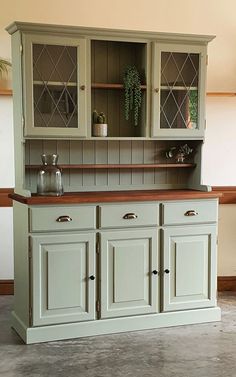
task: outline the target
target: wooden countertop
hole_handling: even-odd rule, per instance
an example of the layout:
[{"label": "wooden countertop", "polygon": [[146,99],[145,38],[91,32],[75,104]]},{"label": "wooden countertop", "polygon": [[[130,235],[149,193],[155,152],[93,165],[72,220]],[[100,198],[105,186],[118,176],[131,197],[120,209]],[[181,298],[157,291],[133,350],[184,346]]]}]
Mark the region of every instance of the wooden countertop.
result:
[{"label": "wooden countertop", "polygon": [[66,193],[62,196],[58,197],[48,196],[39,196],[34,194],[30,197],[26,197],[16,194],[10,194],[9,197],[14,200],[28,205],[63,204],[95,203],[110,202],[146,201],[155,201],[176,200],[199,199],[218,198],[222,196],[221,192],[214,191],[206,192],[194,190],[141,190],[137,191],[124,191],[90,192],[80,192]]}]

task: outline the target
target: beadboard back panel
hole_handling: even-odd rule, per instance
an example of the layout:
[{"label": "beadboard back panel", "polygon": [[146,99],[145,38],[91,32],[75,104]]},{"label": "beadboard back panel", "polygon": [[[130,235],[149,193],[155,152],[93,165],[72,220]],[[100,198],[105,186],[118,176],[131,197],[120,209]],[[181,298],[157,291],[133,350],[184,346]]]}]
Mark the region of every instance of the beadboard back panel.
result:
[{"label": "beadboard back panel", "polygon": [[[147,48],[146,43],[138,43],[98,40],[93,40],[91,43],[91,77],[92,83],[111,84],[123,84],[123,78],[125,71],[128,66],[136,66],[140,76],[141,84],[147,84],[146,70]],[[146,103],[147,97],[145,91],[142,91],[142,108],[139,114],[139,127],[134,127],[134,121],[131,113],[128,120],[125,119],[124,90],[110,89],[97,89],[93,88],[91,92],[91,111],[95,109],[99,112],[105,113],[108,125],[108,137],[133,137],[146,136],[145,132],[146,116]]]},{"label": "beadboard back panel", "polygon": [[[41,165],[41,153],[50,154],[56,152],[59,156],[58,164],[143,164],[167,163],[174,162],[166,158],[165,153],[170,147],[184,145],[184,141],[108,141],[100,140],[96,141],[64,140],[27,140],[25,147],[25,165]],[[64,190],[68,192],[77,191],[127,190],[142,189],[151,189],[186,188],[188,180],[193,170],[199,167],[193,168],[166,168],[114,169],[66,169],[62,170]],[[26,169],[25,174],[26,188],[32,192],[36,192],[37,178],[37,169]],[[201,143],[196,141],[188,141],[188,145],[196,150],[195,155],[198,153]],[[193,158],[186,162],[195,162]]]}]

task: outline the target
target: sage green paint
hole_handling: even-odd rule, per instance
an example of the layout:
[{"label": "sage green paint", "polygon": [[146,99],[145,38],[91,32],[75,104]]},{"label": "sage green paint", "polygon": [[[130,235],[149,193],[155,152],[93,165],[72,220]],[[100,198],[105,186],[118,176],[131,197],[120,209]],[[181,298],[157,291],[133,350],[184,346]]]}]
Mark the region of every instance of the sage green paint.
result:
[{"label": "sage green paint", "polygon": [[[214,37],[206,36],[75,27],[16,22],[6,29],[12,34],[16,180],[16,192],[29,196],[36,191],[37,170],[25,172],[25,164],[39,164],[40,153],[59,153],[63,164],[96,163],[156,163],[158,150],[163,153],[172,140],[199,140],[194,157],[196,168],[185,172],[151,169],[136,171],[129,169],[118,172],[113,170],[64,172],[64,184],[67,191],[84,191],[186,188],[209,190],[208,186],[202,185],[202,142],[204,135],[205,58],[207,43]],[[13,316],[13,326],[26,343],[48,341],[93,335],[220,320],[220,309],[216,308],[216,236],[217,200],[164,202],[162,206],[162,236],[159,244],[159,202],[154,202],[80,205],[76,206],[28,206],[14,202],[15,302]],[[140,137],[95,139],[91,135],[91,60],[90,50],[91,40],[96,40],[145,43],[147,56],[142,58],[142,67],[146,68],[147,95],[146,128],[144,124]],[[33,124],[32,60],[32,43],[72,45],[78,48],[78,71],[79,124],[77,129],[36,129]],[[161,130],[159,122],[159,94],[153,93],[160,81],[160,50],[183,51],[200,53],[201,59],[199,114],[200,118],[200,130]],[[185,219],[182,214],[182,210],[191,210],[188,205],[197,204],[198,217]],[[129,221],[122,218],[125,212],[138,214],[138,218]],[[58,217],[69,215],[73,222],[61,223],[55,221]],[[101,300],[99,314],[94,311],[97,299]],[[166,268],[170,269],[170,274],[163,274]],[[85,85],[85,91],[80,91],[80,85]],[[100,206],[99,226],[97,206]],[[162,139],[167,140],[161,145],[157,143]],[[159,274],[152,274],[155,269]],[[95,280],[89,279],[94,274]]]},{"label": "sage green paint", "polygon": [[100,268],[101,284],[101,318],[107,318],[118,317],[148,313],[154,313],[159,311],[159,275],[151,272],[159,269],[158,247],[157,238],[158,233],[156,228],[150,229],[145,229],[141,228],[136,230],[123,230],[117,231],[101,232],[101,264]]},{"label": "sage green paint", "polygon": [[214,308],[197,309],[155,314],[141,315],[117,318],[98,320],[83,322],[67,323],[59,325],[53,325],[34,327],[26,329],[19,320],[13,313],[12,320],[12,325],[19,335],[24,339],[27,344],[78,338],[106,334],[111,334],[125,332],[129,331],[146,330],[157,328],[169,327],[192,324],[220,321],[221,319],[221,311],[219,307],[212,307]]},{"label": "sage green paint", "polygon": [[[112,141],[98,140],[94,141],[88,140],[26,140],[25,147],[25,164],[30,165],[40,165],[42,161],[40,157],[42,153],[58,153],[59,157],[59,164],[144,164],[166,163],[165,152],[170,146],[170,142],[155,140],[145,140],[147,141],[133,140]],[[63,177],[63,184],[65,192],[90,191],[132,190],[151,189],[179,189],[191,186],[201,190],[201,162],[198,157],[201,153],[202,140],[194,143],[194,156],[193,161],[197,166],[193,168],[182,169],[182,168],[171,169],[167,168],[130,169],[63,169],[62,173]],[[37,182],[37,169],[27,169],[25,177],[25,186],[32,192],[36,192]],[[173,146],[180,145],[182,142],[173,141]]]},{"label": "sage green paint", "polygon": [[99,206],[100,216],[100,228],[117,228],[124,227],[122,228],[131,227],[150,226],[154,226],[159,224],[159,205],[156,203],[143,203],[145,204],[133,203],[124,204],[119,203],[119,204],[110,205],[112,204],[104,205]]},{"label": "sage green paint", "polygon": [[[90,57],[89,49],[91,40],[104,40],[117,42],[120,41],[146,44],[146,59],[141,63],[146,67],[147,85],[147,100],[146,125],[143,129],[141,136],[149,137],[150,133],[150,104],[152,101],[152,137],[156,138],[203,138],[205,121],[204,110],[205,76],[205,68],[206,46],[209,41],[214,38],[211,36],[187,35],[164,33],[158,33],[104,29],[72,27],[37,24],[16,22],[7,28],[9,32],[15,34],[20,32],[23,37],[23,57],[24,83],[25,113],[26,121],[25,136],[45,138],[56,137],[80,138],[91,137],[91,123],[90,118],[91,110],[91,95],[90,91],[91,75],[87,70],[91,70]],[[57,44],[64,44],[78,47],[78,71],[79,75],[78,90],[78,96],[79,122],[78,129],[69,128],[39,127],[35,128],[33,118],[32,68],[33,64],[32,59],[32,43]],[[162,130],[159,126],[159,94],[154,91],[158,86],[160,75],[159,69],[160,65],[160,57],[159,50],[176,51],[183,51],[199,53],[202,60],[200,76],[200,94],[199,107],[200,111],[199,118],[200,130]],[[85,85],[85,90],[80,90],[80,85]],[[151,64],[151,54],[154,58]],[[88,57],[89,62],[85,63]]]},{"label": "sage green paint", "polygon": [[194,225],[196,226],[174,227],[170,227],[163,230],[163,270],[169,269],[169,273],[163,273],[163,311],[169,311],[182,310],[216,306],[216,225]]},{"label": "sage green paint", "polygon": [[[175,139],[188,137],[193,139],[200,138],[204,138],[205,116],[205,92],[206,70],[207,59],[206,58],[206,47],[202,46],[178,44],[154,43],[153,48],[153,62],[152,66],[153,74],[153,85],[154,89],[152,99],[152,137],[155,137],[169,139]],[[192,53],[199,54],[199,78],[198,91],[199,95],[198,106],[198,120],[199,128],[197,129],[167,128],[161,128],[160,123],[160,106],[161,84],[161,52],[173,52]]]},{"label": "sage green paint", "polygon": [[[23,82],[25,102],[25,128],[24,136],[39,137],[43,138],[46,137],[87,137],[87,121],[86,114],[88,89],[86,79],[86,40],[81,38],[69,38],[61,36],[32,34],[23,34],[23,63],[25,81]],[[33,61],[32,50],[34,44],[63,45],[77,47],[77,74],[78,116],[78,124],[77,128],[63,127],[35,127],[34,124],[33,79]],[[81,85],[85,85],[85,90],[81,90]]]},{"label": "sage green paint", "polygon": [[[213,200],[194,200],[174,202],[164,202],[162,205],[162,225],[170,225],[193,224],[213,222],[217,222],[218,216],[218,212],[217,199]],[[188,211],[192,211],[196,214],[192,216],[187,216]]]},{"label": "sage green paint", "polygon": [[33,304],[33,326],[80,321],[86,321],[95,319],[95,280],[89,279],[92,275],[96,276],[95,253],[95,233],[79,233],[81,234],[32,235],[32,282]]},{"label": "sage green paint", "polygon": [[[13,325],[16,330],[27,343],[124,331],[216,320],[220,320],[220,311],[217,307],[212,310],[204,308],[216,306],[216,224],[199,223],[181,226],[165,225],[161,227],[162,237],[159,245],[159,227],[151,223],[159,224],[158,207],[165,208],[172,224],[178,209],[189,209],[189,204],[205,204],[207,208],[217,207],[217,199],[208,200],[128,203],[107,204],[103,203],[73,206],[73,210],[92,209],[91,216],[94,222],[94,208],[98,206],[103,211],[96,211],[96,217],[103,215],[108,227],[108,215],[113,223],[113,228],[96,228],[95,232],[72,229],[68,231],[54,231],[50,223],[42,231],[42,218],[51,214],[56,215],[65,209],[71,210],[72,206],[27,206],[16,202],[16,235],[15,254],[16,286],[15,309],[13,315]],[[145,218],[149,227],[144,228],[141,222],[133,227],[116,228],[119,224],[118,208],[127,211],[131,209]],[[39,217],[39,227],[29,228],[28,218]],[[95,306],[97,298],[100,302],[100,312],[96,314]],[[95,233],[99,245],[95,259]],[[32,305],[33,323],[31,328],[29,313]],[[166,268],[170,269],[170,274],[163,273]],[[95,280],[88,279],[90,275],[95,275]],[[33,233],[28,233],[28,229],[35,229]],[[28,256],[32,248],[32,259]],[[100,261],[96,269],[96,260]],[[159,274],[152,274],[155,269]],[[43,211],[37,213],[36,208]]]},{"label": "sage green paint", "polygon": [[23,133],[24,120],[23,99],[23,91],[22,62],[21,43],[22,35],[18,30],[12,37],[12,64],[13,86],[13,108],[14,130],[14,144],[15,178],[15,192],[24,195],[29,196],[29,193],[25,189],[25,171],[24,167],[25,163],[25,151]]},{"label": "sage green paint", "polygon": [[[30,207],[30,232],[40,232],[63,231],[69,231],[85,229],[96,229],[96,205],[90,205],[82,206],[76,205],[78,206],[60,206],[48,207],[40,206]],[[60,217],[66,217],[71,221],[59,222]]]},{"label": "sage green paint", "polygon": [[205,45],[215,38],[215,36],[209,35],[202,35],[175,33],[158,32],[144,31],[116,29],[102,28],[83,27],[79,26],[57,25],[37,23],[23,22],[17,21],[10,24],[6,29],[10,35],[14,33],[18,30],[25,32],[50,33],[62,35],[78,35],[78,34],[83,36],[87,35],[91,35],[93,38],[104,39],[110,38],[120,40],[120,38],[127,38],[132,40],[141,39],[148,39],[156,41],[164,41],[167,43],[177,41],[184,43],[195,43]]},{"label": "sage green paint", "polygon": [[13,217],[14,239],[14,311],[17,316],[20,320],[26,327],[30,325],[30,320],[29,315],[31,303],[31,295],[30,268],[31,262],[29,256],[29,249],[28,226],[28,206],[14,201],[13,204]]}]

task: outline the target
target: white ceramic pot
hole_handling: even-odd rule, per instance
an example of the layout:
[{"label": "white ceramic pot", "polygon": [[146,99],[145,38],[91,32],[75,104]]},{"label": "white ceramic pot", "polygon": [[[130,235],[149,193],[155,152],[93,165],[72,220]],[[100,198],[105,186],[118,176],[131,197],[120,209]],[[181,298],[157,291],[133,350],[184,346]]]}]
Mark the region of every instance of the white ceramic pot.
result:
[{"label": "white ceramic pot", "polygon": [[98,124],[94,123],[93,126],[93,136],[98,137],[107,137],[107,124]]}]

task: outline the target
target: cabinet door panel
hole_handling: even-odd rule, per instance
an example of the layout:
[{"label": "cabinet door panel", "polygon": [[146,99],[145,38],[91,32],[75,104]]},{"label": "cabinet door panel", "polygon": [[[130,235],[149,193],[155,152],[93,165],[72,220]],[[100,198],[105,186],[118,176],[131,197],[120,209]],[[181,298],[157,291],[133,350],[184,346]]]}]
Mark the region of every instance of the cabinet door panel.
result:
[{"label": "cabinet door panel", "polygon": [[152,137],[203,137],[204,131],[205,111],[204,107],[205,85],[206,57],[206,51],[205,47],[200,46],[154,43],[153,72],[153,83],[155,89],[153,93],[153,112],[152,116],[153,122]]},{"label": "cabinet door panel", "polygon": [[159,276],[152,273],[153,270],[158,270],[159,266],[159,262],[157,244],[157,229],[152,229],[144,230],[142,229],[137,231],[103,232],[101,235],[101,317],[105,318],[157,312],[158,302],[158,286]]},{"label": "cabinet door panel", "polygon": [[42,325],[95,319],[95,282],[89,279],[89,276],[95,274],[95,236],[92,234],[81,234],[79,235],[56,235],[32,236],[33,252],[33,267],[32,271],[33,281],[33,326]]},{"label": "cabinet door panel", "polygon": [[24,36],[24,72],[25,78],[24,97],[25,99],[24,104],[26,117],[25,120],[25,136],[39,136],[43,137],[54,136],[87,136],[86,121],[86,94],[87,90],[85,70],[86,45],[84,39],[81,39],[32,34]]},{"label": "cabinet door panel", "polygon": [[164,235],[163,259],[164,263],[163,284],[164,293],[163,298],[163,310],[167,311],[198,308],[211,306],[215,306],[216,292],[216,226],[203,226],[170,228],[163,231]]},{"label": "cabinet door panel", "polygon": [[84,242],[73,247],[68,247],[68,245],[58,245],[55,251],[55,245],[45,247],[43,251],[47,255],[48,283],[48,310],[57,309],[80,307],[85,311],[86,309],[86,287],[79,283],[85,279],[86,279],[86,245]]}]

